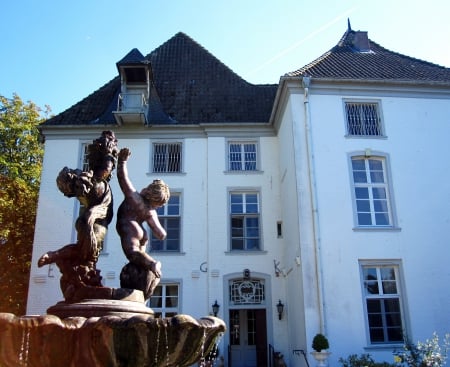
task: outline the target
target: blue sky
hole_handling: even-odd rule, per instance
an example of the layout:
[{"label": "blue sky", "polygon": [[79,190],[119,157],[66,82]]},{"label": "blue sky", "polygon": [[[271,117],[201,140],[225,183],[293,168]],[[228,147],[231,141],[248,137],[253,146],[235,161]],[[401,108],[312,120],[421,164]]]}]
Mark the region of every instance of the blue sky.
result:
[{"label": "blue sky", "polygon": [[278,83],[280,76],[303,66],[333,47],[346,30],[348,17],[354,30],[367,31],[370,39],[391,50],[450,68],[450,26],[449,22],[450,4],[448,0],[417,1],[413,0],[319,0],[315,1],[293,0],[93,0],[62,1],[40,0],[19,0],[2,3],[0,18],[0,30],[2,37],[0,64],[0,94],[10,98],[14,92],[27,101],[31,100],[39,106],[49,105],[55,115],[63,111],[99,88],[117,75],[116,62],[136,46],[145,56],[180,31],[187,34],[240,76],[251,83]]}]

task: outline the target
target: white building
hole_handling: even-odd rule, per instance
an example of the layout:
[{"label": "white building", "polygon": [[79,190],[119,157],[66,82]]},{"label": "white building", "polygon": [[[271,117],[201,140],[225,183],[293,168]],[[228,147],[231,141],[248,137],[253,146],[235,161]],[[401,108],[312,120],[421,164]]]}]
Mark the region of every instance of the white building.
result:
[{"label": "white building", "polygon": [[[450,69],[394,53],[369,40],[366,32],[355,32],[349,28],[336,46],[307,66],[281,77],[279,85],[251,85],[240,78],[190,38],[179,33],[145,57],[135,49],[117,64],[120,76],[42,126],[46,141],[27,313],[43,315],[48,307],[62,300],[58,270],[55,266],[36,267],[37,259],[45,252],[75,241],[74,223],[79,205],[58,191],[54,181],[61,167],[82,168],[84,147],[105,130],[114,130],[120,147],[129,147],[132,152],[128,167],[135,188],[142,188],[159,176],[171,186],[171,200],[159,215],[168,232],[167,241],[151,241],[151,254],[163,263],[163,278],[150,303],[157,315],[189,314],[197,318],[210,314],[215,301],[220,305],[218,316],[226,321],[228,328],[220,343],[220,352],[229,366],[268,366],[273,351],[280,351],[289,367],[315,363],[309,354],[313,336],[320,332],[329,337],[332,365],[351,354],[370,353],[376,360],[392,362],[392,350],[402,344],[403,333],[414,341],[428,339],[434,330],[441,334],[450,330],[449,253],[446,245],[450,231],[450,192],[447,186],[450,126]],[[119,287],[119,273],[125,262],[113,219],[98,266],[107,286]],[[111,182],[116,209],[123,198],[115,177]],[[284,311],[279,315],[276,304],[283,303]]]}]

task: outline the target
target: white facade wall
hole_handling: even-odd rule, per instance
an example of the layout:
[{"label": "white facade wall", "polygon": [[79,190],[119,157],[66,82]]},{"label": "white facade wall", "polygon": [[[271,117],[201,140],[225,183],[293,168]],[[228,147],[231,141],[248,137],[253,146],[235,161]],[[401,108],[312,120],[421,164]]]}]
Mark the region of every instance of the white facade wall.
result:
[{"label": "white facade wall", "polygon": [[[359,260],[393,260],[400,261],[406,331],[413,341],[429,339],[434,331],[442,335],[449,330],[448,312],[450,301],[448,264],[450,259],[447,245],[450,228],[449,213],[450,193],[445,183],[448,179],[447,160],[450,148],[446,141],[450,135],[448,95],[424,91],[378,90],[365,87],[347,92],[345,88],[334,90],[313,86],[309,88],[309,105],[313,170],[316,186],[318,222],[314,225],[320,229],[317,246],[320,256],[319,283],[322,287],[324,314],[322,331],[329,337],[332,354],[330,365],[338,365],[338,359],[356,353],[370,353],[376,360],[392,362],[392,349],[369,347],[364,310]],[[388,178],[391,183],[396,228],[391,230],[355,230],[350,158],[351,153],[367,151],[387,154],[389,172]],[[347,138],[343,99],[358,100],[374,100],[380,102],[386,138]],[[292,85],[279,132],[280,147],[286,147],[284,130],[291,122],[299,129],[294,135],[300,147],[307,132],[304,122],[304,94]],[[316,332],[313,323],[306,323],[306,349],[311,350],[311,339]],[[313,222],[300,214],[300,232]],[[303,195],[304,183],[298,174],[297,187],[300,199]],[[291,332],[292,336],[302,344],[301,333]],[[308,288],[307,275],[303,273],[303,287]],[[306,251],[306,243],[301,241],[302,254]],[[303,310],[299,309],[296,324]],[[298,365],[299,360],[292,360],[293,365]],[[305,290],[305,298],[312,295]]]},{"label": "white facade wall", "polygon": [[306,317],[307,309],[311,310],[315,297],[311,296],[316,291],[309,285],[316,281],[304,276],[312,263],[307,259],[311,256],[301,246],[301,236],[310,235],[309,227],[308,232],[302,231],[303,225],[300,220],[301,205],[304,201],[304,193],[297,189],[298,174],[302,172],[303,162],[299,153],[304,146],[294,139],[294,135],[299,123],[303,121],[298,109],[293,106],[292,100],[288,100],[284,109],[277,135],[279,140],[281,209],[283,222],[283,239],[285,243],[285,251],[282,262],[292,271],[284,279],[287,291],[286,331],[288,335],[288,342],[283,351],[287,365],[301,365],[305,362],[301,355],[293,355],[292,350],[306,350],[306,325],[317,319],[314,314],[311,319]]},{"label": "white facade wall", "polygon": [[59,287],[59,281],[60,275],[59,271],[54,265],[37,268],[37,259],[46,252],[56,250],[67,244],[71,243],[74,239],[74,222],[75,208],[74,201],[63,196],[56,186],[56,178],[60,170],[65,166],[74,168],[78,166],[81,153],[79,139],[64,139],[62,140],[47,140],[45,144],[45,150],[40,189],[31,267],[27,307],[27,315],[43,314],[47,308],[62,299],[62,294]]},{"label": "white facade wall", "polygon": [[[172,192],[181,192],[182,228],[181,252],[176,254],[154,253],[153,256],[162,262],[162,281],[173,281],[181,283],[180,312],[199,318],[211,313],[211,305],[217,300],[221,307],[218,317],[228,320],[228,280],[242,277],[243,269],[250,269],[252,275],[266,280],[266,293],[267,341],[287,354],[286,317],[279,321],[275,306],[279,299],[286,304],[285,277],[274,277],[274,259],[284,264],[283,254],[285,245],[284,238],[277,238],[277,223],[283,219],[281,214],[278,159],[278,141],[271,127],[264,127],[255,135],[247,128],[243,134],[238,128],[222,133],[215,132],[213,127],[206,133],[200,129],[186,132],[160,131],[156,128],[140,132],[128,132],[125,127],[114,130],[120,147],[129,147],[132,153],[128,163],[129,175],[136,189],[140,190],[155,178],[162,178],[170,187]],[[57,249],[75,240],[76,199],[65,198],[56,187],[55,178],[64,165],[73,168],[80,167],[81,143],[90,142],[101,134],[101,130],[89,132],[79,139],[47,138],[46,152],[36,233],[27,314],[45,314],[47,308],[62,300],[59,284],[59,269],[52,264],[54,278],[48,276],[48,266],[37,268],[37,259],[47,251]],[[260,194],[262,251],[256,253],[238,254],[229,251],[229,190],[256,189]],[[115,228],[115,216],[109,227],[104,251],[100,256],[97,266],[101,271],[106,286],[119,287],[119,276],[121,269],[126,263]],[[183,145],[183,174],[151,174],[151,142],[181,141]],[[227,144],[229,139],[257,141],[260,171],[245,173],[232,173],[227,171]],[[115,173],[110,183],[113,194],[115,214],[123,198]],[[222,354],[226,353],[229,337],[225,336],[222,341]]]}]

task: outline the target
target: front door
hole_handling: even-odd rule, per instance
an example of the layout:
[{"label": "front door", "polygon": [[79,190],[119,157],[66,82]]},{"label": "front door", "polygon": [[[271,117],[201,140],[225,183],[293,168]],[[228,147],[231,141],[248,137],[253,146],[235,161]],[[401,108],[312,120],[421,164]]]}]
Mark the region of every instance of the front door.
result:
[{"label": "front door", "polygon": [[267,366],[267,343],[265,313],[265,309],[242,309],[238,310],[230,310],[230,324],[229,328],[230,338],[230,357],[231,361],[230,366],[235,367],[262,367]]}]

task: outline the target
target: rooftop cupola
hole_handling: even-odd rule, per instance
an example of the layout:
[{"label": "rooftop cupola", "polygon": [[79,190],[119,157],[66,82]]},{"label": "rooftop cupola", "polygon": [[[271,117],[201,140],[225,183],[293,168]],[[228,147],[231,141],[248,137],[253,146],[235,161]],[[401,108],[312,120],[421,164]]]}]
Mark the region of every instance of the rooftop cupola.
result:
[{"label": "rooftop cupola", "polygon": [[140,123],[147,124],[148,105],[148,101],[152,76],[151,66],[148,60],[141,54],[139,50],[135,48],[130,51],[125,57],[116,64],[120,75],[121,83],[121,91],[118,98],[117,109],[114,113],[115,119],[119,125]]}]

